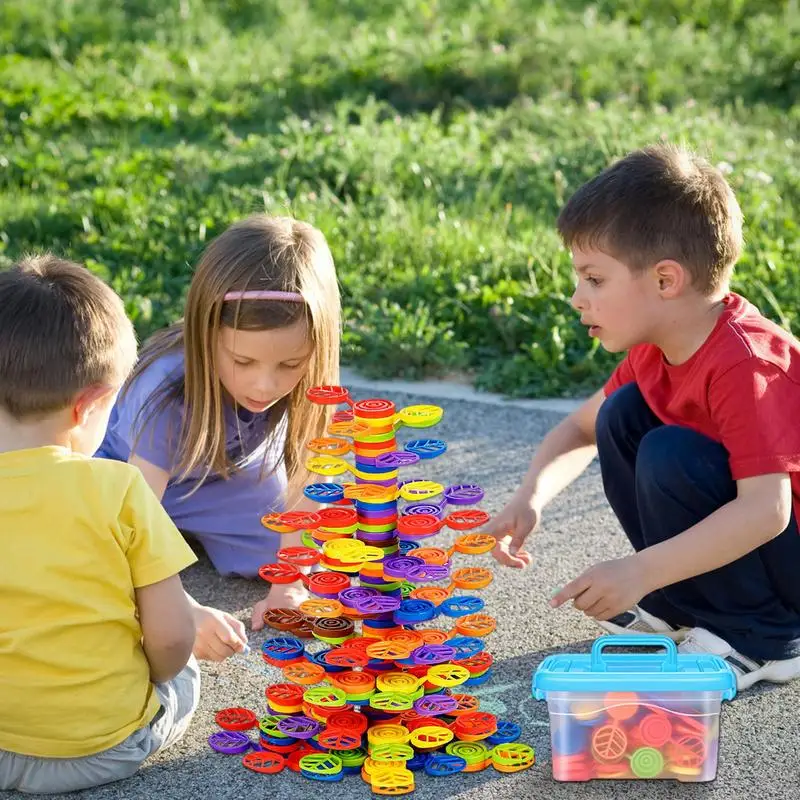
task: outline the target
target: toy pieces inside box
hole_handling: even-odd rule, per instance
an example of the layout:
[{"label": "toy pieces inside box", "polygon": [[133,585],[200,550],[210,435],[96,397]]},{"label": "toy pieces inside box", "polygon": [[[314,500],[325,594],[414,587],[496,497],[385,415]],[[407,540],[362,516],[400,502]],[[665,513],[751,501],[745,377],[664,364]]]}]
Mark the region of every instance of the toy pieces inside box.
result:
[{"label": "toy pieces inside box", "polygon": [[[550,717],[553,777],[562,781],[584,781],[596,778],[625,779],[674,779],[690,782],[711,781],[717,774],[720,703],[736,696],[735,675],[723,659],[711,655],[679,654],[673,640],[663,636],[603,636],[595,642],[590,654],[560,654],[546,657],[533,676],[533,697],[546,700]],[[627,652],[609,653],[606,649],[621,646]],[[644,647],[659,647],[660,652],[639,652]]]}]

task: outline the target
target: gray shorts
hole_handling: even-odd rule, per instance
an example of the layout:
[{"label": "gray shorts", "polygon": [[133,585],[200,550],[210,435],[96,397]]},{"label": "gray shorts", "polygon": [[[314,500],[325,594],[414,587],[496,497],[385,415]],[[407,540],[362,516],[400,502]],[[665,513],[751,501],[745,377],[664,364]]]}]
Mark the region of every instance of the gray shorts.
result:
[{"label": "gray shorts", "polygon": [[171,681],[156,685],[156,691],[162,706],[150,724],[134,732],[118,745],[96,754],[78,758],[45,758],[22,755],[0,750],[0,790],[15,790],[28,793],[55,793],[75,791],[105,784],[131,777],[148,757],[171,746],[183,736],[191,721],[199,700],[200,676],[198,664],[193,656],[186,667]]}]

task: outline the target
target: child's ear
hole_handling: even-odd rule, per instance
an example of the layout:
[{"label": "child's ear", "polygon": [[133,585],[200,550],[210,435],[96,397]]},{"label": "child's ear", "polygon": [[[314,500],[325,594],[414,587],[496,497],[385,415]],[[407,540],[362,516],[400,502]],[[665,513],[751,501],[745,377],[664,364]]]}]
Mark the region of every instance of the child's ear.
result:
[{"label": "child's ear", "polygon": [[675,297],[682,293],[690,284],[690,276],[684,268],[679,262],[670,259],[666,259],[657,263],[653,268],[654,276],[657,282],[658,291],[663,299],[670,299]]},{"label": "child's ear", "polygon": [[73,421],[76,426],[82,426],[86,424],[90,415],[95,408],[100,405],[112,395],[114,391],[113,387],[101,384],[88,387],[80,391],[73,402]]}]

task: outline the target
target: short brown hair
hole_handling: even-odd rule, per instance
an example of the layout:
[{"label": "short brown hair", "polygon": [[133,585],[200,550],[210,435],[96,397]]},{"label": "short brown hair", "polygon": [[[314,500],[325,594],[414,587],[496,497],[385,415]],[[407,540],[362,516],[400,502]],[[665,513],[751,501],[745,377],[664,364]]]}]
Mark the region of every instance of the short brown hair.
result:
[{"label": "short brown hair", "polygon": [[653,145],[631,153],[610,166],[575,192],[560,213],[557,223],[558,231],[567,246],[582,249],[599,249],[626,263],[633,270],[644,270],[665,259],[671,259],[681,264],[691,275],[692,285],[707,296],[725,285],[742,250],[742,213],[732,190],[720,172],[703,159],[684,149],[669,145]]},{"label": "short brown hair", "polygon": [[6,271],[0,272],[0,406],[17,419],[50,414],[66,408],[81,390],[93,385],[122,385],[136,359],[136,338],[121,301],[113,290],[84,266],[47,254],[26,257]]}]

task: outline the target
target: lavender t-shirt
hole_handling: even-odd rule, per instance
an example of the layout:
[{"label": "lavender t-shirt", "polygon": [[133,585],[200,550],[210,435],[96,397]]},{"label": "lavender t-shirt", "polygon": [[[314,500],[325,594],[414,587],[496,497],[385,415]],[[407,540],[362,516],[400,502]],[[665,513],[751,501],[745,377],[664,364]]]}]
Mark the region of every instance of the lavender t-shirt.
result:
[{"label": "lavender t-shirt", "polygon": [[[241,469],[226,481],[211,474],[190,497],[184,496],[200,482],[201,470],[194,471],[184,482],[170,479],[162,500],[163,506],[179,529],[194,534],[200,541],[217,570],[224,575],[235,574],[253,578],[262,564],[274,562],[279,544],[279,535],[264,528],[259,521],[268,512],[284,510],[285,470],[281,466],[270,476],[270,468],[277,460],[284,445],[286,426],[281,425],[269,443],[265,441],[269,412],[254,414],[244,409],[226,411],[226,440],[228,452]],[[185,411],[183,402],[173,403],[151,418],[149,407],[139,416],[140,410],[158,390],[163,381],[173,379],[183,372],[183,355],[180,351],[163,356],[147,368],[118,399],[112,412],[104,440],[95,456],[124,461],[128,460],[132,446],[136,441],[136,455],[173,475],[177,473],[177,439]],[[266,476],[261,479],[265,448],[267,452]]]}]

